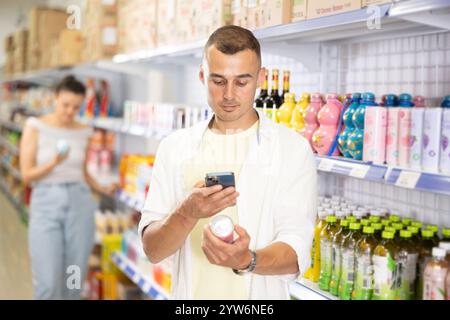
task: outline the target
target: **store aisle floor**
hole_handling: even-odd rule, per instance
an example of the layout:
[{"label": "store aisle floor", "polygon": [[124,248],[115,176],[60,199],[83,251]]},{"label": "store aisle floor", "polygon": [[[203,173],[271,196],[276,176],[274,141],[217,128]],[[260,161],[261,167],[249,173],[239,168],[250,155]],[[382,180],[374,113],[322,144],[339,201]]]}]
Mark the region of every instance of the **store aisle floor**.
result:
[{"label": "store aisle floor", "polygon": [[2,192],[0,192],[0,284],[0,299],[32,299],[32,286],[30,262],[28,251],[28,240],[27,227],[22,223],[16,210],[11,204]]}]

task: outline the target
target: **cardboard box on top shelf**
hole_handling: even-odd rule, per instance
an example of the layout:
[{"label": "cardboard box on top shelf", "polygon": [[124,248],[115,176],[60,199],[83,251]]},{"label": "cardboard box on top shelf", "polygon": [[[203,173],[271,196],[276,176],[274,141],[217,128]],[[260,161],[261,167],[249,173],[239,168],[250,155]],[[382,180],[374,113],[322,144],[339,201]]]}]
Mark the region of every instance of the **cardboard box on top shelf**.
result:
[{"label": "cardboard box on top shelf", "polygon": [[26,71],[26,65],[27,51],[28,39],[29,33],[27,29],[21,29],[14,33],[13,42],[13,46],[14,50],[13,53],[14,73],[22,73]]},{"label": "cardboard box on top shelf", "polygon": [[232,0],[231,4],[232,24],[237,26],[241,26],[242,27],[247,28],[248,23],[248,19],[247,10],[246,0]]},{"label": "cardboard box on top shelf", "polygon": [[260,29],[266,27],[267,23],[267,15],[266,13],[268,9],[267,6],[267,1],[269,0],[259,0],[259,3],[257,8],[256,17],[256,29]]},{"label": "cardboard box on top shelf", "polygon": [[223,26],[232,24],[231,5],[231,0],[204,0],[205,18],[210,14],[210,18],[206,20],[205,25],[206,25],[204,37],[202,38],[207,38],[217,29]]},{"label": "cardboard box on top shelf", "polygon": [[118,4],[118,42],[118,53],[129,53],[156,48],[157,26],[157,0],[121,0]]},{"label": "cardboard box on top shelf", "polygon": [[307,19],[311,19],[320,17],[325,16],[333,15],[350,11],[360,9],[361,7],[361,1],[359,0],[316,0],[314,1],[308,1],[307,10]]},{"label": "cardboard box on top shelf", "polygon": [[250,30],[255,30],[257,27],[257,14],[259,7],[259,1],[257,0],[247,0],[245,6],[246,4],[247,16],[247,28]]},{"label": "cardboard box on top shelf", "polygon": [[84,45],[84,40],[81,31],[77,30],[70,30],[66,29],[61,32],[58,41],[58,64],[62,66],[68,66],[75,65],[81,62],[81,55]]},{"label": "cardboard box on top shelf", "polygon": [[84,15],[84,23],[82,27],[82,33],[85,40],[85,46],[82,53],[82,61],[93,61],[106,59],[110,59],[117,53],[118,45],[117,14],[117,1],[113,0],[104,1],[102,0],[89,0]]},{"label": "cardboard box on top shelf", "polygon": [[51,68],[55,68],[59,66],[59,62],[60,50],[59,42],[60,41],[56,40],[52,42],[48,51],[49,55],[49,67]]},{"label": "cardboard box on top shelf", "polygon": [[196,25],[195,23],[198,17],[198,11],[196,5],[197,5],[196,1],[192,0],[178,0],[176,8],[176,25],[177,38],[179,43],[188,43],[197,40],[198,38],[196,30]]},{"label": "cardboard box on top shelf", "polygon": [[44,68],[48,68],[49,64],[49,52],[50,44],[59,38],[59,33],[66,28],[66,26],[68,15],[65,11],[40,7],[34,7],[29,14],[29,39],[27,63],[27,69],[34,70]]},{"label": "cardboard box on top shelf", "polygon": [[5,53],[6,53],[14,51],[14,34],[9,34],[11,35],[7,35],[4,39],[4,47]]},{"label": "cardboard box on top shelf", "polygon": [[292,0],[271,0],[266,2],[266,8],[267,6],[266,15],[266,22],[265,27],[273,26],[277,25],[290,23],[291,21]]},{"label": "cardboard box on top shelf", "polygon": [[397,2],[399,1],[389,0],[362,0],[362,6],[363,8],[371,5],[378,5]]},{"label": "cardboard box on top shelf", "polygon": [[6,58],[4,70],[6,76],[12,76],[14,73],[14,53],[10,51],[11,52],[6,52]]},{"label": "cardboard box on top shelf", "polygon": [[307,13],[307,0],[292,0],[292,7],[291,22],[301,21],[306,19]]},{"label": "cardboard box on top shelf", "polygon": [[157,26],[157,43],[158,47],[161,47],[174,44],[177,42],[176,21],[176,0],[166,0],[164,1],[158,1]]}]

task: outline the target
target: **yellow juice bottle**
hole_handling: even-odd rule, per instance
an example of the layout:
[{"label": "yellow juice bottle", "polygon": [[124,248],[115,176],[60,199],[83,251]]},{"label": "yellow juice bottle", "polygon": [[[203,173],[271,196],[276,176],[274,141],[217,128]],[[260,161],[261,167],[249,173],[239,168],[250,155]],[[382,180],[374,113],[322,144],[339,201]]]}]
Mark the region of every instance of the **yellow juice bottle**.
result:
[{"label": "yellow juice bottle", "polygon": [[304,113],[310,102],[310,94],[308,93],[303,93],[299,99],[292,113],[291,122],[291,127],[295,129],[299,134],[302,129],[303,129],[305,125],[304,120]]},{"label": "yellow juice bottle", "polygon": [[291,93],[285,93],[284,98],[284,102],[281,106],[276,112],[277,116],[276,115],[277,122],[282,124],[286,126],[287,127],[291,127],[291,121],[292,113],[295,107],[295,94]]},{"label": "yellow juice bottle", "polygon": [[318,213],[318,220],[315,227],[314,234],[313,242],[311,250],[311,264],[309,269],[305,273],[304,278],[317,282],[319,278],[320,268],[320,235],[322,231],[327,225],[326,218],[328,214],[325,210]]}]

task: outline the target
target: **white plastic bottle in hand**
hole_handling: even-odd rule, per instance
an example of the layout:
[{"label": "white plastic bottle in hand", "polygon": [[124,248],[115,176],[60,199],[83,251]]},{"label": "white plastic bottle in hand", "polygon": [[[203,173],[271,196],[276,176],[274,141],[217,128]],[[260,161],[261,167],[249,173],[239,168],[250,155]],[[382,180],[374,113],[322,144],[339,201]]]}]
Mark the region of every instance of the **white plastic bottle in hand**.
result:
[{"label": "white plastic bottle in hand", "polygon": [[218,215],[211,219],[210,223],[210,227],[213,234],[220,239],[228,243],[232,243],[233,241],[234,224],[231,218],[225,215]]}]

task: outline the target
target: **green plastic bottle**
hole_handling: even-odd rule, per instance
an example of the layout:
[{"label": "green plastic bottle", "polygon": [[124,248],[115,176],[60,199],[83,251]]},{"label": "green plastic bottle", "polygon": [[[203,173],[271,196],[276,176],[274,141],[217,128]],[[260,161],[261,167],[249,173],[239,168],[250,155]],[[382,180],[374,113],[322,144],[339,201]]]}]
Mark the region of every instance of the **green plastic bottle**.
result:
[{"label": "green plastic bottle", "polygon": [[409,218],[406,218],[402,219],[402,222],[403,226],[407,227],[411,225],[412,220]]},{"label": "green plastic bottle", "polygon": [[342,258],[341,277],[339,285],[339,292],[338,292],[340,300],[350,300],[351,298],[355,276],[355,259],[356,245],[361,237],[360,228],[361,230],[361,225],[358,223],[350,223],[350,232],[349,236],[345,238],[342,248]]},{"label": "green plastic bottle", "polygon": [[415,226],[408,226],[407,230],[411,232],[411,240],[417,248],[417,247],[420,242],[419,232],[419,228]]},{"label": "green plastic bottle", "polygon": [[421,227],[422,229],[423,223],[419,221],[412,221],[411,223],[411,227],[412,226],[419,228],[420,231]]},{"label": "green plastic bottle", "polygon": [[332,271],[330,283],[329,288],[330,293],[336,296],[338,295],[338,291],[341,274],[342,256],[341,252],[342,240],[346,236],[350,233],[349,224],[348,220],[342,220],[340,230],[334,235],[332,245]]},{"label": "green plastic bottle", "polygon": [[442,228],[442,241],[449,242],[450,240],[450,228]]},{"label": "green plastic bottle", "polygon": [[421,300],[423,297],[423,277],[425,268],[427,264],[431,258],[432,249],[435,245],[433,237],[433,231],[425,229],[421,230],[422,239],[417,247],[418,255],[418,276],[416,294],[416,298]]},{"label": "green plastic bottle", "polygon": [[371,222],[372,223],[376,223],[381,221],[381,212],[378,210],[371,210],[371,214],[369,218],[369,219]]},{"label": "green plastic bottle", "polygon": [[405,230],[400,230],[400,240],[398,244],[399,249],[397,254],[398,270],[399,275],[400,279],[400,285],[397,291],[397,300],[411,300],[415,299],[416,293],[416,275],[418,259],[418,252],[414,244],[411,239],[411,231]]},{"label": "green plastic bottle", "polygon": [[370,224],[370,219],[366,218],[362,218],[364,219],[361,219],[360,223],[362,227],[369,226]]},{"label": "green plastic bottle", "polygon": [[382,219],[381,222],[383,226],[383,227],[390,226],[391,222],[389,219]]},{"label": "green plastic bottle", "polygon": [[374,236],[379,243],[381,240],[381,235],[383,228],[382,224],[379,222],[377,223],[372,223],[371,225],[374,229]]},{"label": "green plastic bottle", "polygon": [[356,251],[356,278],[352,294],[352,300],[371,300],[373,293],[373,265],[372,258],[374,250],[378,243],[378,242],[374,236],[374,227],[365,226],[363,229],[363,234],[360,240],[358,241]]},{"label": "green plastic bottle", "polygon": [[338,226],[336,216],[332,215],[328,215],[326,219],[328,225],[322,230],[320,238],[320,257],[321,255],[320,264],[320,271],[318,285],[321,290],[328,291],[331,278],[332,264],[332,241],[334,236],[340,227]]},{"label": "green plastic bottle", "polygon": [[393,227],[386,227],[385,226],[384,231],[387,231],[393,233],[395,241],[396,239],[397,229]]},{"label": "green plastic bottle", "polygon": [[375,300],[391,300],[395,299],[396,293],[395,283],[397,270],[397,263],[395,259],[398,249],[393,240],[394,238],[394,233],[387,231],[383,231],[382,236],[382,241],[378,244],[374,250],[373,260],[374,270],[374,289],[372,299]]},{"label": "green plastic bottle", "polygon": [[402,223],[396,222],[397,223],[392,223],[392,227],[396,229],[397,233],[399,233],[402,229],[403,231],[403,227],[404,227]]},{"label": "green plastic bottle", "polygon": [[433,231],[434,234],[433,237],[435,244],[437,247],[440,240],[440,239],[438,235],[439,231],[439,227],[436,225],[427,225],[425,229]]},{"label": "green plastic bottle", "polygon": [[394,223],[400,222],[401,220],[400,216],[396,215],[391,215],[389,218],[390,221]]}]

